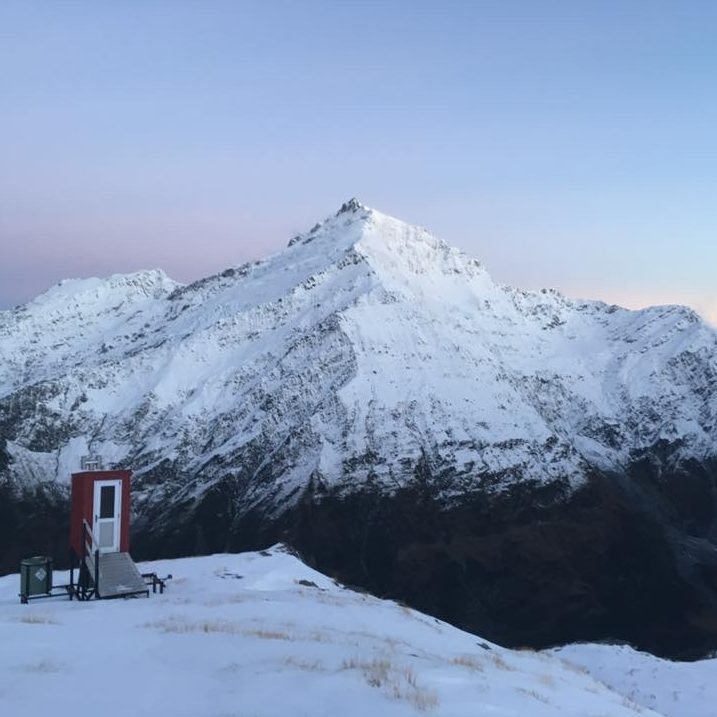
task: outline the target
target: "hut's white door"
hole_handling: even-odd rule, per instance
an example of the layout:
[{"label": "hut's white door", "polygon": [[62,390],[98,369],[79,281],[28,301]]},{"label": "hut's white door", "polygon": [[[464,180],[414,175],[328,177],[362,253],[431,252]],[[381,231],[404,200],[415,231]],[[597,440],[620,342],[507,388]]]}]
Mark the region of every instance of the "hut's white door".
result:
[{"label": "hut's white door", "polygon": [[103,480],[94,482],[94,514],[93,531],[100,553],[119,552],[120,540],[120,530],[121,498],[122,484],[121,480]]}]

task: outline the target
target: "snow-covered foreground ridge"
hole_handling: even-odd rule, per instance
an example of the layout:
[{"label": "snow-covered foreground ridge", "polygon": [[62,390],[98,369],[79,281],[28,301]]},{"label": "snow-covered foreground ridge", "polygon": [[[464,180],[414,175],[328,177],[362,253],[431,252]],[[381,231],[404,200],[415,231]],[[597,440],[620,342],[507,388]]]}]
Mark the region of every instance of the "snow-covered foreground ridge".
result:
[{"label": "snow-covered foreground ridge", "polygon": [[[630,684],[629,665],[641,666],[646,657],[619,648],[576,646],[565,651],[572,663],[550,653],[507,650],[400,605],[345,589],[277,547],[265,552],[154,562],[145,568],[175,575],[166,593],[149,598],[83,603],[47,599],[22,607],[17,600],[18,575],[0,577],[0,713],[10,715],[74,714],[80,705],[100,707],[103,717],[149,716],[186,717],[298,717],[437,714],[446,717],[463,715],[632,717],[636,714],[701,717],[713,713],[716,661],[673,666],[655,658]],[[599,677],[609,683],[618,669],[627,675],[610,688],[576,663],[585,662],[591,670],[596,661],[582,658],[593,649],[601,649]]]},{"label": "snow-covered foreground ridge", "polygon": [[151,484],[170,474],[183,485],[173,496],[195,495],[226,475],[242,482],[246,501],[280,504],[314,479],[323,485],[357,487],[368,481],[391,490],[413,479],[418,462],[426,462],[433,474],[447,476],[444,495],[527,479],[578,485],[591,468],[619,471],[655,445],[666,445],[671,463],[716,456],[717,450],[717,333],[687,308],[669,305],[634,312],[598,302],[571,300],[553,291],[529,292],[496,285],[480,264],[423,230],[351,201],[332,217],[292,240],[287,250],[265,260],[230,269],[188,286],[179,286],[160,271],[63,282],[23,307],[0,313],[0,472],[22,483],[66,480],[83,453],[100,453],[108,463],[133,467]]}]

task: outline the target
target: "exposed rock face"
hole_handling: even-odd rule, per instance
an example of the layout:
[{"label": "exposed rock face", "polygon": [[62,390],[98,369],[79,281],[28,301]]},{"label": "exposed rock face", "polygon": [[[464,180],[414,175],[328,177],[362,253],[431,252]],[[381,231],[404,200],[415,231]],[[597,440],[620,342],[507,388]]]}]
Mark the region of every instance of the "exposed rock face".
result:
[{"label": "exposed rock face", "polygon": [[621,637],[666,653],[717,646],[717,502],[717,334],[688,309],[672,306],[630,311],[598,302],[570,300],[552,291],[526,292],[494,284],[481,265],[426,232],[352,202],[273,257],[181,287],[158,271],[62,283],[26,306],[0,313],[0,391],[1,569],[14,569],[18,556],[32,550],[61,554],[67,480],[84,453],[101,453],[107,463],[135,469],[135,549],[148,556],[253,547],[281,538],[297,545],[325,571],[410,601],[497,640],[541,644],[583,637]]}]

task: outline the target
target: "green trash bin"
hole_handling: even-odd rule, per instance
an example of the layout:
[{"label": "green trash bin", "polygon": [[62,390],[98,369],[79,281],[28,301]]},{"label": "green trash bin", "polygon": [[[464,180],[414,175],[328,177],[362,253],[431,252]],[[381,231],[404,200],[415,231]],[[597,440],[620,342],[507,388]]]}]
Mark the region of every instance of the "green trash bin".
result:
[{"label": "green trash bin", "polygon": [[21,561],[20,578],[21,576],[21,585],[20,596],[23,603],[27,602],[33,596],[43,596],[52,592],[52,559],[45,556],[36,556]]}]

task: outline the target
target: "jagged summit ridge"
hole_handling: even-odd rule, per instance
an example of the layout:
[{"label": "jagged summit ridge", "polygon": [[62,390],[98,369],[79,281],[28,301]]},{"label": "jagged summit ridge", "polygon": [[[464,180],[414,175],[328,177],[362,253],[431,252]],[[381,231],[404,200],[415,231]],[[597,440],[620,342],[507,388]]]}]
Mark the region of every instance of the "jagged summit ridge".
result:
[{"label": "jagged summit ridge", "polygon": [[322,221],[318,222],[307,232],[299,234],[290,240],[288,246],[290,247],[298,243],[307,244],[315,239],[320,232],[332,231],[337,234],[339,238],[345,234],[345,228],[357,223],[363,224],[370,221],[372,217],[381,214],[375,210],[362,204],[359,200],[354,197],[343,203],[337,211]]},{"label": "jagged summit ridge", "polygon": [[[312,227],[310,231],[291,240],[289,248],[299,253],[274,258],[280,262],[285,260],[302,264],[305,257],[312,257],[329,265],[343,266],[347,261],[362,261],[368,265],[376,278],[388,290],[421,291],[421,277],[463,274],[470,277],[483,276],[483,281],[492,285],[488,276],[480,264],[436,237],[424,228],[414,226],[363,205],[355,198],[343,204],[338,212]],[[296,246],[302,247],[300,253]]]},{"label": "jagged summit ridge", "polygon": [[368,208],[363,205],[356,197],[353,197],[343,204],[338,211],[337,214],[367,210]]}]

